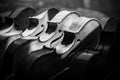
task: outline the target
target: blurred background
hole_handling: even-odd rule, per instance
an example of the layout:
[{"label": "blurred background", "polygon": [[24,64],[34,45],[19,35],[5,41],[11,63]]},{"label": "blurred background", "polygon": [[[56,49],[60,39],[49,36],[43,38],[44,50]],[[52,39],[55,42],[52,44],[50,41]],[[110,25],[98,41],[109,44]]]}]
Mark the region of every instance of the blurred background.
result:
[{"label": "blurred background", "polygon": [[[10,11],[18,7],[25,6],[27,6],[35,8],[37,10],[44,8],[55,7],[61,8],[65,8],[72,9],[80,11],[82,10],[83,12],[87,10],[91,10],[99,12],[104,14],[108,16],[116,17],[120,17],[120,0],[0,0],[0,13],[2,13],[6,11]],[[89,13],[90,16],[93,13]]]}]

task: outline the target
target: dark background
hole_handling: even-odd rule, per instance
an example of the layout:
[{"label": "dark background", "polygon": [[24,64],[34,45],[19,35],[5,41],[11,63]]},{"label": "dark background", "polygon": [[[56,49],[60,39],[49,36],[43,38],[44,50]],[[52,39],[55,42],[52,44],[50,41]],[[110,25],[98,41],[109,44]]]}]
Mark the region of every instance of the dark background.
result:
[{"label": "dark background", "polygon": [[7,11],[9,11],[21,6],[28,6],[36,8],[34,9],[39,9],[49,7],[60,7],[64,8],[62,7],[66,8],[75,9],[81,8],[90,9],[94,10],[99,11],[108,15],[108,16],[119,17],[120,17],[120,0],[0,0],[0,13]]}]

